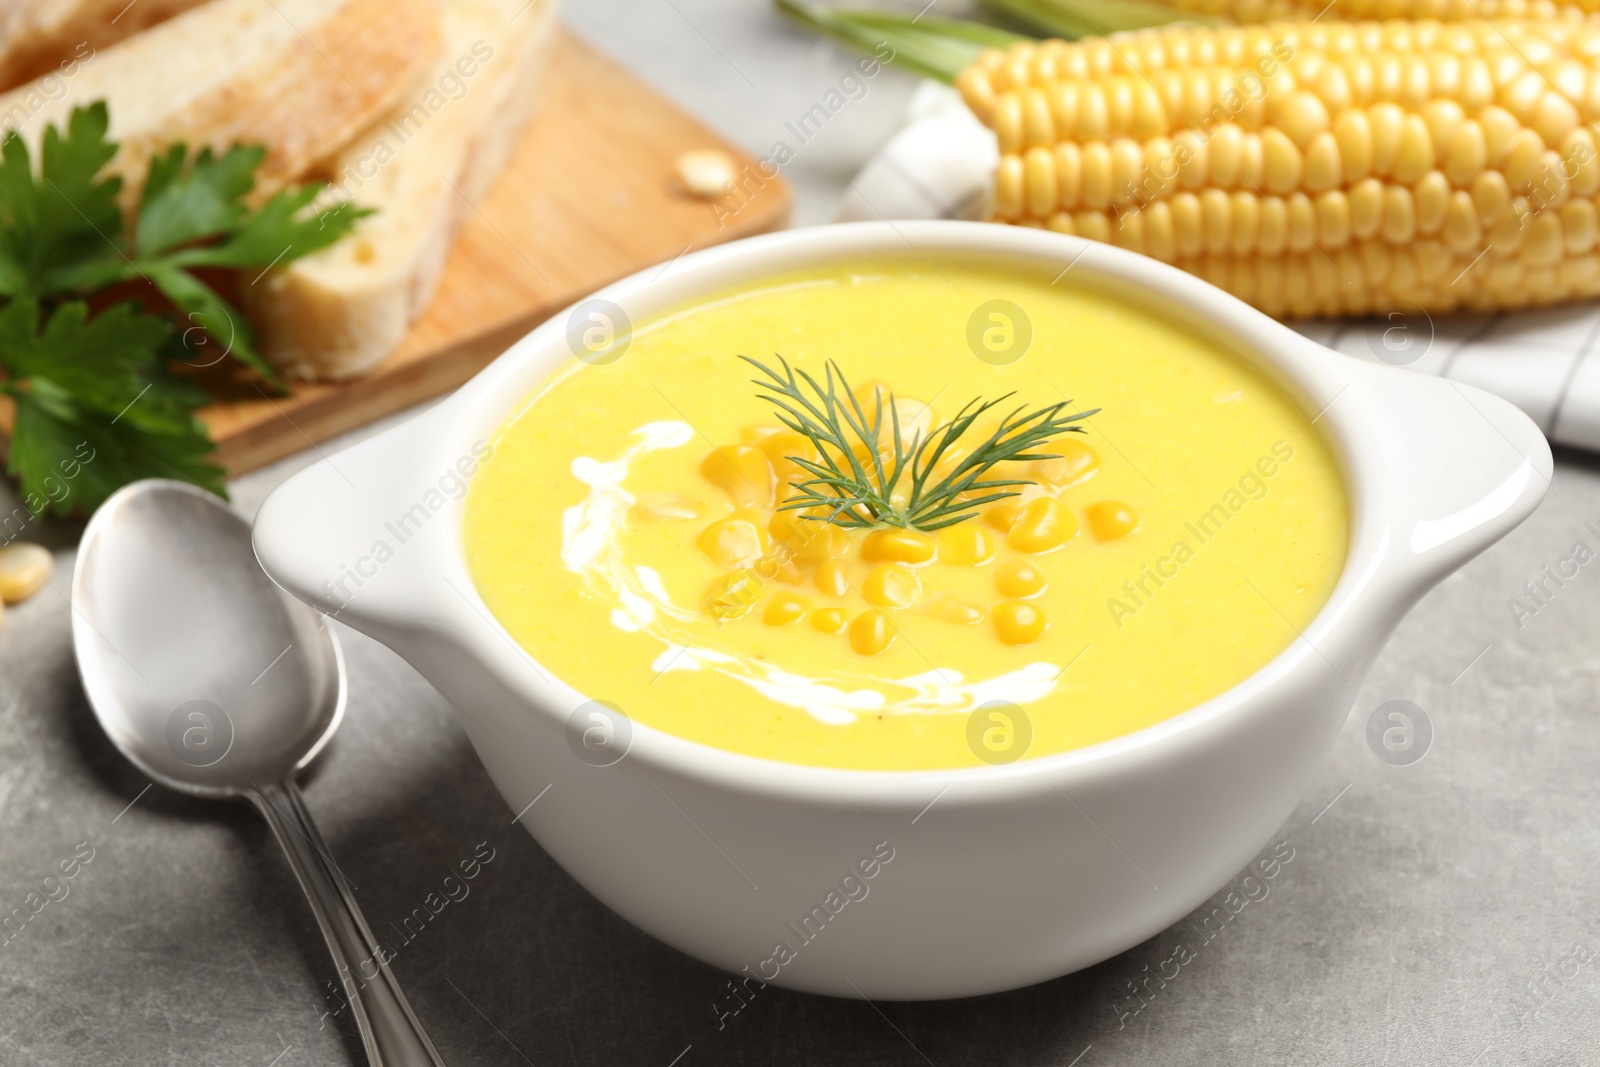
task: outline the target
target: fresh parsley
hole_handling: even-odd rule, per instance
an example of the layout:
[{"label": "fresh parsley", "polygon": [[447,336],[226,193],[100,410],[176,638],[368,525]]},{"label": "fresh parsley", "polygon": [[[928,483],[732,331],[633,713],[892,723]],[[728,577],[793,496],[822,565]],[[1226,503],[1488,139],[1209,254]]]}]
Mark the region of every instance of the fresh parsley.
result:
[{"label": "fresh parsley", "polygon": [[0,392],[12,401],[14,415],[7,472],[19,481],[25,504],[32,514],[90,512],[121,485],[145,477],[181,478],[223,495],[223,470],[208,459],[214,445],[196,411],[211,399],[181,369],[212,343],[276,391],[283,384],[256,350],[254,334],[242,316],[198,271],[264,272],[326,247],[345,236],[368,211],[343,203],[324,210],[308,210],[323,188],[318,182],[279,192],[261,203],[250,197],[265,148],[239,145],[218,154],[207,148],[193,154],[181,143],[152,158],[136,206],[124,212],[121,178],[101,175],[119,148],[109,137],[109,110],[103,102],[73,110],[64,132],[53,126],[43,131],[37,171],[27,145],[13,130],[0,146]]}]

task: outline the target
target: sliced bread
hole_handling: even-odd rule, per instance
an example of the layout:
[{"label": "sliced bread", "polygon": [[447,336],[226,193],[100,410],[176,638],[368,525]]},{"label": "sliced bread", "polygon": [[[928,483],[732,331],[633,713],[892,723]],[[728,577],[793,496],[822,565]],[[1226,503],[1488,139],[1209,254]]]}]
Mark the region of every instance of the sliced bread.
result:
[{"label": "sliced bread", "polygon": [[127,203],[132,203],[151,156],[177,140],[222,149],[234,143],[264,144],[268,152],[257,176],[257,194],[264,196],[294,180],[389,109],[437,53],[440,15],[436,0],[213,0],[99,52],[50,92],[39,80],[0,96],[0,128],[18,130],[33,149],[48,124],[63,126],[73,107],[102,99],[110,102],[111,137],[122,145],[108,169],[124,178]]},{"label": "sliced bread", "polygon": [[430,69],[392,111],[326,164],[332,194],[378,211],[358,224],[352,237],[242,287],[241,302],[259,334],[261,352],[287,377],[340,379],[361,375],[393,351],[432,298],[456,231],[491,185],[510,156],[535,105],[539,79],[555,22],[555,0],[444,0],[444,45]]},{"label": "sliced bread", "polygon": [[72,64],[93,56],[96,52],[202,3],[201,0],[12,0],[0,5],[0,89],[7,89],[53,72],[76,71]]}]

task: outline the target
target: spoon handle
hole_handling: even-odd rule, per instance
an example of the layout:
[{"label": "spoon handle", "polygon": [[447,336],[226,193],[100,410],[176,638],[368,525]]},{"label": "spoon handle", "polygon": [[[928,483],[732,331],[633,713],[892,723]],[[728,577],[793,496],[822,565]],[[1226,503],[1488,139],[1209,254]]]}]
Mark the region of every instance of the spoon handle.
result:
[{"label": "spoon handle", "polygon": [[349,1001],[372,1067],[444,1067],[443,1061],[418,1020],[387,963],[388,951],[379,947],[359,909],[345,877],[334,862],[294,782],[290,780],[255,789],[250,798],[268,822],[310,902],[338,972],[343,996]]}]

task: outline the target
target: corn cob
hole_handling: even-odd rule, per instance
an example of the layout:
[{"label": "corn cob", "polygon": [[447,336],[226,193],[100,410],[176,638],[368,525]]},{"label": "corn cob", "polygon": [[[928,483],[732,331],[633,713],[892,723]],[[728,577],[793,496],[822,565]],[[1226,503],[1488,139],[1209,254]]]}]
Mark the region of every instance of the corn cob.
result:
[{"label": "corn cob", "polygon": [[1407,19],[1462,21],[1488,18],[1505,20],[1566,18],[1580,19],[1600,14],[1600,0],[1334,0],[1331,4],[1326,0],[1163,0],[1176,14],[1187,13],[1223,18],[1240,24],[1321,17],[1338,20]]},{"label": "corn cob", "polygon": [[1600,29],[1583,23],[1292,23],[1218,29],[1173,26],[1075,43],[1049,41],[988,51],[956,78],[967,104],[997,135],[1002,156],[995,183],[994,216],[1000,221],[1043,227],[1113,243],[1173,263],[1278,316],[1365,314],[1397,307],[1496,309],[1600,295],[1600,256],[1596,252],[1600,168],[1595,133],[1600,115]]}]

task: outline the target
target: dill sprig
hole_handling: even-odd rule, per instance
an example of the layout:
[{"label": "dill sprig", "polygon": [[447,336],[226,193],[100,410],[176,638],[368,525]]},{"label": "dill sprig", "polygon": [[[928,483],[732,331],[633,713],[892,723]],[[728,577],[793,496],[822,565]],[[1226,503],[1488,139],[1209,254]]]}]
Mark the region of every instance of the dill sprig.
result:
[{"label": "dill sprig", "polygon": [[[920,431],[905,442],[893,395],[877,391],[869,414],[835,362],[828,361],[824,383],[778,357],[782,374],[751,357],[740,356],[766,377],[752,380],[786,427],[809,438],[819,458],[787,457],[811,475],[778,510],[825,509],[825,513],[802,517],[850,528],[896,527],[930,532],[962,522],[982,506],[1018,494],[1018,487],[1034,484],[1026,479],[984,477],[999,463],[1059,458],[1056,454],[1035,451],[1063,433],[1084,433],[1075,423],[1099,411],[1064,413],[1070,400],[1028,411],[1022,405],[1003,417],[988,437],[935,482],[931,477],[943,458],[983,415],[1016,394],[969,401],[954,418],[933,429],[925,438]],[[903,478],[907,480],[906,492],[896,495]]]}]

